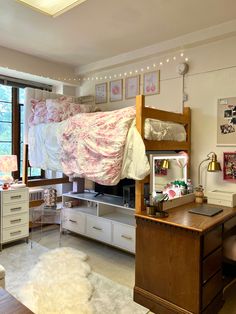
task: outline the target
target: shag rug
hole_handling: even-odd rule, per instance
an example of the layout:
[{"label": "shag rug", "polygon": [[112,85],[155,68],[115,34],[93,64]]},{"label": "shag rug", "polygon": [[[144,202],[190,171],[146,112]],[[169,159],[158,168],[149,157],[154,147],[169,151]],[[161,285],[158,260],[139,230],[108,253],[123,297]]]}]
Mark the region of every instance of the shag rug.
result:
[{"label": "shag rug", "polygon": [[25,244],[18,245],[3,250],[0,256],[0,262],[6,269],[6,289],[22,302],[36,314],[108,314],[112,313],[123,314],[146,314],[148,310],[132,301],[132,290],[92,271],[89,265],[86,261],[87,255],[77,250],[70,248],[60,248],[49,251],[45,248],[35,243],[32,250],[29,245]]}]

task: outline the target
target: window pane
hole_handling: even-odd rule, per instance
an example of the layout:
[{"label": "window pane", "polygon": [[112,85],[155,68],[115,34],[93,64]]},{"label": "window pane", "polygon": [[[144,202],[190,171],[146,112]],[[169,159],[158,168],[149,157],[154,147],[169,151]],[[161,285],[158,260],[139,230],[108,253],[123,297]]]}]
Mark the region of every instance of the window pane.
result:
[{"label": "window pane", "polygon": [[21,105],[20,108],[20,119],[21,123],[24,123],[24,105]]},{"label": "window pane", "polygon": [[4,121],[11,122],[12,120],[12,107],[11,103],[0,103],[0,121]]},{"label": "window pane", "polygon": [[11,102],[12,100],[12,87],[3,85],[0,84],[0,101],[2,101]]},{"label": "window pane", "polygon": [[12,153],[12,144],[10,143],[4,143],[0,142],[0,155],[11,155]]},{"label": "window pane", "polygon": [[12,139],[12,124],[7,122],[0,122],[0,141],[11,141]]},{"label": "window pane", "polygon": [[24,104],[25,90],[24,88],[19,88],[19,102],[20,104]]},{"label": "window pane", "polygon": [[20,128],[20,141],[23,142],[23,138],[24,138],[23,134],[24,128],[23,123],[21,123]]}]

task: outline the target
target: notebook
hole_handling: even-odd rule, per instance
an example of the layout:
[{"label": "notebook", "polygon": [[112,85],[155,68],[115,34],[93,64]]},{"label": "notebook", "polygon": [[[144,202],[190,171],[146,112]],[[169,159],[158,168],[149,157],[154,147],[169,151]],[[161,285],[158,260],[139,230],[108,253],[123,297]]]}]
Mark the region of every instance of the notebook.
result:
[{"label": "notebook", "polygon": [[188,211],[188,212],[192,213],[206,216],[210,216],[210,217],[214,216],[219,213],[223,211],[223,209],[219,208],[210,208],[200,207],[196,207],[198,208],[194,208]]}]

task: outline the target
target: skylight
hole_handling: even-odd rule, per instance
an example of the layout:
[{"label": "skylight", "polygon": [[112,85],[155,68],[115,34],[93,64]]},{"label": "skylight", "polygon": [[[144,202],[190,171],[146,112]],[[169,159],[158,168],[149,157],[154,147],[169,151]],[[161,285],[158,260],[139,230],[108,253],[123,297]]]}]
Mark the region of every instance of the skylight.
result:
[{"label": "skylight", "polygon": [[32,8],[41,12],[42,13],[55,17],[65,12],[82,3],[86,1],[87,0],[16,0]]}]

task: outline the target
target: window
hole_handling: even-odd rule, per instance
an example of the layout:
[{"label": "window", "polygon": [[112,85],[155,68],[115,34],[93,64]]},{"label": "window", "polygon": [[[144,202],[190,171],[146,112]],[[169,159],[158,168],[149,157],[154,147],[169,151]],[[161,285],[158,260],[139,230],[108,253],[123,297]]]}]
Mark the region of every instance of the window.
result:
[{"label": "window", "polygon": [[[23,163],[23,159],[24,119],[24,103],[25,89],[26,85],[4,80],[0,81],[5,84],[0,84],[0,155],[9,155],[13,154],[18,156],[18,171],[13,173],[15,179],[22,179]],[[39,169],[28,167],[28,175],[30,179],[43,178],[45,173]],[[0,176],[2,175],[0,172]]]}]

